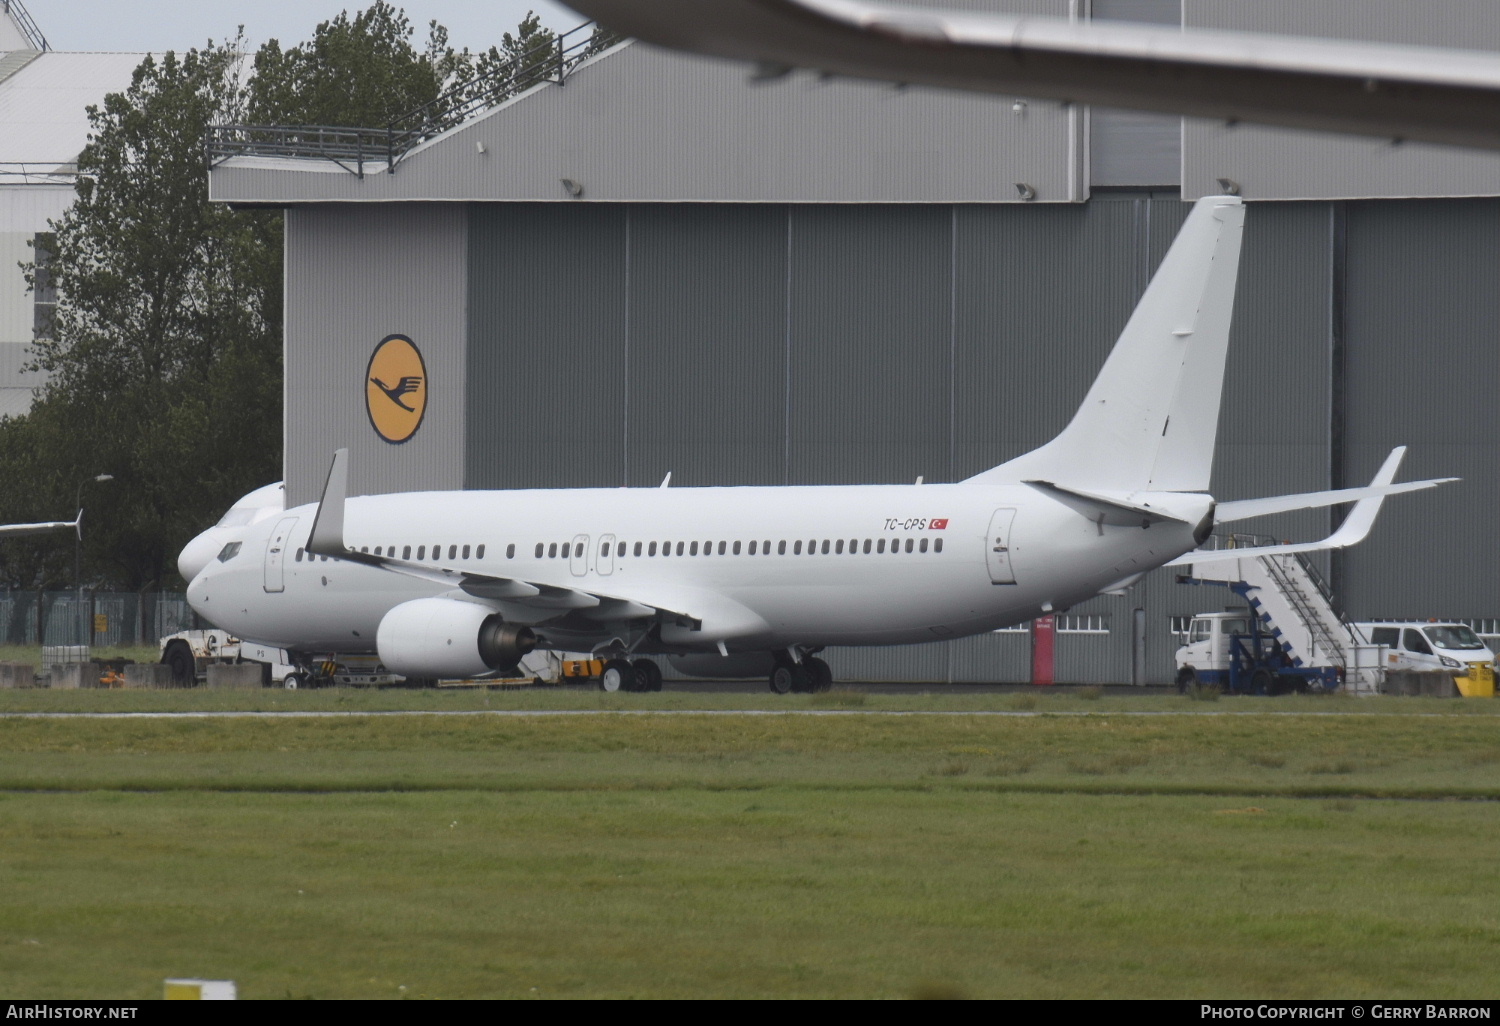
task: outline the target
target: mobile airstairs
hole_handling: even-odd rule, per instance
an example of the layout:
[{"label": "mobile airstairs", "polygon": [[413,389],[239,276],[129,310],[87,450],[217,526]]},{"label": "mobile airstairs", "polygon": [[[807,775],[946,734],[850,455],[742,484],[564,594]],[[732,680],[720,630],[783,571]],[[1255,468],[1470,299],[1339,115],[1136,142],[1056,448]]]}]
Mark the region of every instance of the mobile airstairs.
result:
[{"label": "mobile airstairs", "polygon": [[[1179,583],[1224,585],[1245,599],[1254,615],[1285,653],[1288,662],[1295,667],[1338,667],[1346,693],[1368,695],[1378,693],[1385,674],[1381,646],[1371,645],[1357,626],[1341,617],[1334,608],[1330,589],[1314,565],[1298,553],[1254,556],[1202,564],[1204,575],[1199,577],[1196,565],[1177,578]],[[1276,544],[1277,539],[1244,534],[1214,535],[1205,547],[1223,550]]]}]

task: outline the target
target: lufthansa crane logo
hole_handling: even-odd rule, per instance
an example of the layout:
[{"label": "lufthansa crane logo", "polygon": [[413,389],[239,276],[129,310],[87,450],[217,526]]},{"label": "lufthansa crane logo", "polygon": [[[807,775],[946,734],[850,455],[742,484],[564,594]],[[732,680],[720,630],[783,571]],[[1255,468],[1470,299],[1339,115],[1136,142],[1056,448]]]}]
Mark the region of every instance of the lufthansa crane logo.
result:
[{"label": "lufthansa crane logo", "polygon": [[427,404],[428,382],[424,363],[420,352],[409,338],[401,335],[390,335],[380,341],[371,356],[366,373],[366,408],[372,427],[381,438],[391,444],[400,444],[411,438],[421,425]]}]

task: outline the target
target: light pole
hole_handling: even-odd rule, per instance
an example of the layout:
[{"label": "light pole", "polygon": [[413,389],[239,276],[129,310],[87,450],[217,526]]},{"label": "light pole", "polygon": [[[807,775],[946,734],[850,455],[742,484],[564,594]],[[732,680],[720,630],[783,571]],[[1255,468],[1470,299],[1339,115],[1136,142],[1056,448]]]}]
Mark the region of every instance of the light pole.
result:
[{"label": "light pole", "polygon": [[[75,586],[77,590],[77,605],[75,609],[75,622],[78,628],[78,644],[82,644],[83,629],[82,613],[81,548],[81,527],[75,529]],[[80,481],[75,492],[75,514],[81,518],[81,492],[83,487],[90,482],[102,483],[113,480],[113,474],[100,474]]]}]

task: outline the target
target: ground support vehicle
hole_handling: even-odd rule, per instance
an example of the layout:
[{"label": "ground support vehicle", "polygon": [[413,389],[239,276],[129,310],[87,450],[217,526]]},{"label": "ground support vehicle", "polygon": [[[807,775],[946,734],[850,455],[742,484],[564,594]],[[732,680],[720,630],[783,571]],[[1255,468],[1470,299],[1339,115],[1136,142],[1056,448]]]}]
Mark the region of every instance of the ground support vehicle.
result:
[{"label": "ground support vehicle", "polygon": [[1432,620],[1425,622],[1367,622],[1356,625],[1371,642],[1383,646],[1386,671],[1446,672],[1452,675],[1459,692],[1463,697],[1495,697],[1495,655],[1466,624]]},{"label": "ground support vehicle", "polygon": [[330,653],[301,657],[284,649],[236,638],[219,629],[185,631],[162,638],[160,645],[160,662],[171,667],[174,681],[181,685],[200,683],[206,678],[208,666],[215,663],[258,663],[262,668],[262,682],[267,686],[277,686],[292,690],[304,687],[335,686],[379,686],[399,683],[403,679],[384,668],[375,655]]},{"label": "ground support vehicle", "polygon": [[1340,683],[1339,667],[1297,665],[1288,654],[1279,638],[1263,628],[1261,621],[1247,610],[1199,614],[1192,619],[1185,644],[1176,652],[1178,690],[1184,694],[1194,687],[1214,686],[1226,693],[1270,695],[1336,690]]}]

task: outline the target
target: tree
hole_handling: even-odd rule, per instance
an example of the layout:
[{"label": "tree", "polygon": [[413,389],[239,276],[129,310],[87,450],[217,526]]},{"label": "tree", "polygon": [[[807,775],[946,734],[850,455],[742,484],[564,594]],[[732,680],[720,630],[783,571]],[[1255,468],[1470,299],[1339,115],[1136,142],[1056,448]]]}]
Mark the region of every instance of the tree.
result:
[{"label": "tree", "polygon": [[317,26],[312,40],[283,51],[276,39],[266,43],[256,55],[248,113],[252,124],[315,125],[382,128],[395,119],[438,98],[448,78],[460,71],[464,59],[447,46],[447,31],[432,21],[427,50],[419,53],[411,43],[414,31],[404,12],[381,0],[351,18],[346,12]]},{"label": "tree", "polygon": [[[208,201],[201,143],[210,124],[242,116],[241,40],[143,61],[127,89],[89,110],[92,139],[79,158],[78,200],[53,226],[55,251],[45,269],[60,299],[52,337],[34,343],[35,364],[52,375],[29,414],[4,425],[10,444],[0,444],[7,472],[17,467],[16,443],[26,438],[37,463],[23,472],[52,506],[71,506],[78,482],[103,472],[115,476],[107,491],[93,490],[86,547],[92,571],[130,589],[158,586],[173,572],[176,548],[248,487],[280,476],[280,217],[269,211],[236,211]],[[38,544],[38,550],[73,550],[69,540]]]}]

